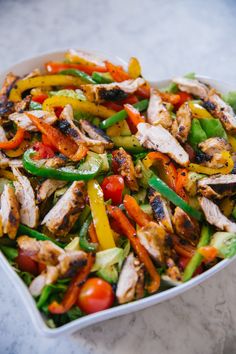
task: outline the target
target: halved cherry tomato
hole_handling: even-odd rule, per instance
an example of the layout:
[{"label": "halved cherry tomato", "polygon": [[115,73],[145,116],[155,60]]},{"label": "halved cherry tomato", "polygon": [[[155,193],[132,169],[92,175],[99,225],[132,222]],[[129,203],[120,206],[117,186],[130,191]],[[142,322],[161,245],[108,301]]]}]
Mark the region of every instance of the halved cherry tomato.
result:
[{"label": "halved cherry tomato", "polygon": [[46,94],[39,94],[41,95],[37,95],[32,97],[32,101],[42,104],[48,97],[48,95]]},{"label": "halved cherry tomato", "polygon": [[114,295],[112,287],[109,283],[99,278],[91,278],[86,281],[82,287],[78,297],[78,301],[77,304],[81,310],[87,314],[89,314],[104,310],[109,308],[113,305],[114,299]]},{"label": "halved cherry tomato", "polygon": [[102,191],[103,189],[104,199],[107,200],[111,199],[113,204],[120,204],[122,201],[122,195],[124,188],[124,181],[122,176],[118,175],[112,175],[105,178],[104,179],[101,185]]},{"label": "halved cherry tomato", "polygon": [[36,276],[39,273],[38,268],[38,263],[31,259],[31,257],[26,254],[20,249],[18,249],[18,255],[16,259],[15,260],[18,266],[21,271],[28,272]]},{"label": "halved cherry tomato", "polygon": [[178,94],[180,98],[178,102],[178,103],[175,104],[175,108],[178,109],[179,109],[180,106],[185,102],[192,99],[192,97],[189,93],[185,92],[178,92]]},{"label": "halved cherry tomato", "polygon": [[46,159],[54,157],[55,154],[53,150],[48,146],[47,146],[40,142],[38,142],[33,145],[33,149],[38,153],[33,157],[37,160],[38,158],[38,160],[42,159]]}]

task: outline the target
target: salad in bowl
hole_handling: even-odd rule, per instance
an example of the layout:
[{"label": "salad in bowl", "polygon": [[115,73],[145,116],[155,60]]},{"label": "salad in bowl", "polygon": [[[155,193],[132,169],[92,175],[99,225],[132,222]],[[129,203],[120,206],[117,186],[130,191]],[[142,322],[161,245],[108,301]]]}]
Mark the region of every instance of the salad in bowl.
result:
[{"label": "salad in bowl", "polygon": [[48,326],[52,328],[59,327],[78,318],[151,296],[172,287],[177,287],[216,266],[223,259],[233,257],[236,253],[236,165],[236,93],[223,94],[191,73],[181,77],[174,77],[166,87],[159,88],[143,79],[139,60],[131,58],[126,68],[110,61],[79,50],[69,50],[64,55],[64,61],[45,61],[43,70],[36,69],[20,77],[12,72],[7,74],[0,93],[0,249],[14,270],[26,284]]}]

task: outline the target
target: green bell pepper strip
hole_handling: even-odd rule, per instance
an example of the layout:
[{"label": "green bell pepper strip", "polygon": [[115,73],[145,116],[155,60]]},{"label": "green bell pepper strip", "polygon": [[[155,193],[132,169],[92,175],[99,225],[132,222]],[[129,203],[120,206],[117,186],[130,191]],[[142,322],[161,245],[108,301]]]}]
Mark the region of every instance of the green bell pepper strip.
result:
[{"label": "green bell pepper strip", "polygon": [[94,84],[96,84],[96,81],[95,81],[87,74],[79,70],[75,69],[65,69],[67,70],[63,70],[58,73],[64,75],[69,75],[78,77],[85,81],[85,83]]},{"label": "green bell pepper strip", "polygon": [[[121,110],[112,116],[108,118],[100,123],[100,128],[102,129],[106,129],[111,126],[112,126],[117,123],[124,120],[128,117],[127,113],[125,110]],[[146,110],[148,106],[149,100],[145,99],[134,104],[133,107],[134,107],[140,111],[140,112]]]},{"label": "green bell pepper strip", "polygon": [[225,139],[226,140],[228,140],[227,135],[224,129],[222,124],[219,119],[213,118],[202,118],[198,120],[200,121],[199,122],[207,137],[207,138],[216,137],[221,137]]},{"label": "green bell pepper strip", "polygon": [[200,143],[203,141],[207,140],[207,136],[200,123],[200,119],[198,119],[194,118],[192,121],[191,127],[188,138],[188,141],[193,148],[196,149],[199,143]]},{"label": "green bell pepper strip", "polygon": [[88,217],[91,211],[89,206],[86,204],[83,210],[76,221],[73,227],[72,228],[71,233],[75,233],[76,232],[80,229],[81,229],[85,221]]},{"label": "green bell pepper strip", "polygon": [[101,84],[112,83],[114,81],[109,73],[105,73],[93,72],[92,74],[92,78],[97,84]]},{"label": "green bell pepper strip", "polygon": [[150,186],[156,190],[162,195],[169,200],[175,205],[180,207],[182,209],[188,214],[192,217],[200,221],[200,219],[201,221],[203,216],[201,212],[196,209],[192,207],[188,204],[181,198],[171,189],[162,180],[156,176],[152,176],[148,181],[149,185]]},{"label": "green bell pepper strip", "polygon": [[7,258],[8,259],[11,261],[14,261],[17,256],[18,256],[18,252],[15,248],[3,245],[0,245],[0,249]]},{"label": "green bell pepper strip", "polygon": [[210,243],[211,234],[210,229],[210,227],[204,224],[201,230],[201,234],[200,239],[198,243],[196,252],[195,253],[188,263],[184,271],[183,277],[183,281],[185,282],[191,279],[193,275],[196,270],[200,265],[202,263],[203,257],[198,251],[198,248],[206,246]]},{"label": "green bell pepper strip", "polygon": [[93,219],[92,220],[92,215],[90,214],[84,223],[79,233],[79,244],[82,249],[87,252],[95,252],[97,249],[98,245],[95,243],[90,243],[87,238],[88,229]]},{"label": "green bell pepper strip", "polygon": [[44,287],[40,296],[36,304],[38,309],[41,309],[46,303],[50,295],[54,292],[58,293],[59,292],[61,291],[64,292],[67,290],[68,286],[63,284],[59,284],[53,285],[55,284],[51,284],[44,286]]},{"label": "green bell pepper strip", "polygon": [[18,230],[18,235],[26,235],[37,240],[42,241],[50,241],[54,243],[60,247],[63,248],[67,245],[65,244],[63,244],[37,231],[26,226],[22,224],[20,224]]},{"label": "green bell pepper strip", "polygon": [[32,157],[36,152],[32,149],[28,149],[23,156],[23,165],[25,169],[29,172],[34,175],[39,176],[46,178],[61,180],[69,181],[82,180],[88,180],[94,178],[99,172],[102,165],[102,159],[97,155],[90,156],[86,158],[85,162],[81,163],[77,169],[71,169],[67,167],[55,168],[48,167],[44,166],[45,160],[33,160]]},{"label": "green bell pepper strip", "polygon": [[113,137],[111,138],[116,148],[117,147],[122,147],[126,150],[132,153],[139,153],[147,151],[140,145],[139,141],[134,134],[131,136],[119,136]]}]

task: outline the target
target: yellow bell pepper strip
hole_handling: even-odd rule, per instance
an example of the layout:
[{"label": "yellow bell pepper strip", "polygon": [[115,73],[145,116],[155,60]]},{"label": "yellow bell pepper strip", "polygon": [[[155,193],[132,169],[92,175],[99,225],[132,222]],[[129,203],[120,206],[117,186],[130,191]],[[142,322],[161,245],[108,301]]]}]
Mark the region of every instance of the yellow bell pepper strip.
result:
[{"label": "yellow bell pepper strip", "polygon": [[149,255],[146,250],[140,242],[136,234],[136,230],[122,211],[117,207],[108,205],[107,207],[109,215],[113,220],[115,220],[119,228],[122,232],[122,234],[126,236],[129,240],[132,246],[132,247],[142,263],[143,263],[146,269],[150,276],[151,280],[150,284],[148,285],[147,289],[149,293],[153,293],[157,291],[160,285],[160,276],[155,268]]},{"label": "yellow bell pepper strip", "polygon": [[193,117],[198,118],[213,118],[213,116],[203,107],[199,104],[193,101],[189,101],[189,103],[188,104],[191,110]]},{"label": "yellow bell pepper strip", "polygon": [[19,101],[23,98],[21,96],[23,92],[29,89],[37,87],[54,86],[71,86],[71,85],[79,87],[80,85],[84,83],[85,82],[81,78],[67,75],[46,75],[44,76],[39,76],[31,78],[20,80],[17,83],[10,93],[9,100],[15,102]]},{"label": "yellow bell pepper strip", "polygon": [[174,190],[176,189],[177,173],[177,171],[173,163],[170,158],[166,155],[160,152],[151,152],[147,154],[147,155],[142,161],[145,167],[148,169],[156,162],[154,161],[160,161],[164,170],[165,174],[165,179],[169,187]]},{"label": "yellow bell pepper strip", "polygon": [[45,135],[53,146],[64,155],[69,158],[73,161],[78,161],[85,157],[87,153],[88,149],[82,144],[81,143],[79,147],[72,139],[72,138],[61,133],[59,130],[44,122],[35,116],[29,113],[27,113],[27,115],[40,132]]},{"label": "yellow bell pepper strip", "polygon": [[28,140],[23,140],[19,147],[15,149],[6,150],[5,153],[8,157],[13,158],[15,158],[21,156],[29,146],[30,144]]},{"label": "yellow bell pepper strip", "polygon": [[229,152],[227,151],[223,151],[222,154],[222,160],[223,158],[226,162],[225,161],[225,166],[222,167],[217,169],[216,168],[212,168],[199,165],[200,164],[191,163],[189,164],[188,169],[190,171],[204,174],[208,175],[221,174],[230,174],[234,167],[234,162]]},{"label": "yellow bell pepper strip", "polygon": [[131,57],[129,61],[128,68],[128,75],[129,73],[130,78],[135,79],[141,76],[141,66],[137,58],[133,57]]},{"label": "yellow bell pepper strip", "polygon": [[236,153],[236,138],[234,136],[230,135],[228,135],[228,140],[232,147],[234,153],[235,151]]},{"label": "yellow bell pepper strip", "polygon": [[24,138],[25,130],[19,127],[15,135],[12,139],[8,141],[4,141],[0,142],[0,149],[7,150],[9,150],[17,148],[22,142]]},{"label": "yellow bell pepper strip", "polygon": [[55,107],[65,107],[69,103],[72,107],[74,111],[79,111],[83,112],[88,113],[94,116],[98,116],[102,118],[108,118],[114,115],[115,111],[112,110],[105,107],[101,105],[97,105],[91,102],[87,101],[81,101],[70,97],[62,96],[56,96],[48,98],[44,102],[42,108],[44,110],[50,111],[51,110]]},{"label": "yellow bell pepper strip", "polygon": [[111,248],[116,247],[113,235],[108,219],[105,206],[102,189],[99,184],[96,180],[89,180],[87,187],[90,205],[92,216],[98,239],[100,245],[103,250]]}]

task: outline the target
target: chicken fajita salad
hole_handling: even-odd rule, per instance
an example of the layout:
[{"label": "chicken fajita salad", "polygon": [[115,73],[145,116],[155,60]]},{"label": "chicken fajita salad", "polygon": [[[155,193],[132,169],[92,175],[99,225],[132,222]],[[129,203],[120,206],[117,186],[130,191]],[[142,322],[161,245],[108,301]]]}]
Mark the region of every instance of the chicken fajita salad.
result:
[{"label": "chicken fajita salad", "polygon": [[44,64],[45,70],[36,69],[22,77],[8,73],[0,91],[0,249],[11,265],[28,287],[49,327],[58,327],[80,317],[149,296],[173,286],[177,286],[206,271],[225,258],[236,255],[236,92],[230,92],[225,95],[197,79],[194,73],[174,78],[165,89],[154,88],[143,78],[139,61],[132,56],[126,69],[121,66],[79,50],[68,50],[62,62],[51,61]]}]

